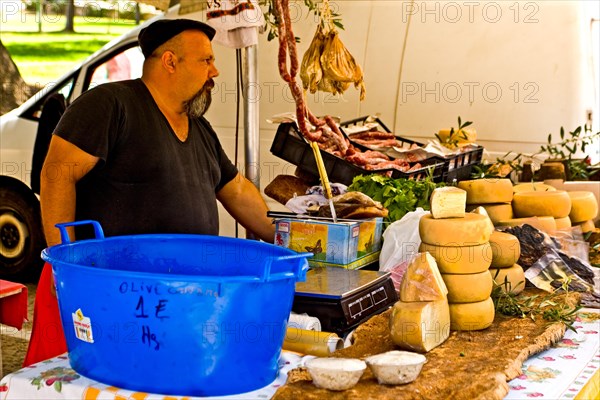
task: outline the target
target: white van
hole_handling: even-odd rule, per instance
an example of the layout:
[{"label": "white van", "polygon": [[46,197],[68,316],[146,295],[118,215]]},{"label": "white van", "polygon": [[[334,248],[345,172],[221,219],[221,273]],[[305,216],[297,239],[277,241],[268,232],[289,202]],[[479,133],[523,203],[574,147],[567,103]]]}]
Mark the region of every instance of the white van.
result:
[{"label": "white van", "polygon": [[[309,106],[315,115],[331,114],[345,120],[376,114],[395,134],[424,142],[432,138],[439,129],[456,126],[457,116],[472,122],[478,133],[478,142],[486,148],[487,158],[494,159],[508,151],[535,153],[551,134],[557,136],[561,126],[568,130],[587,123],[598,132],[599,60],[598,54],[600,5],[595,1],[445,1],[340,0],[330,2],[346,27],[339,36],[363,69],[367,92],[365,101],[359,102],[357,90],[351,88],[341,97],[320,93],[307,95]],[[44,138],[37,136],[42,105],[50,98],[60,93],[68,104],[91,86],[107,81],[140,76],[142,57],[137,46],[137,34],[144,24],[105,46],[56,82],[42,90],[18,108],[0,117],[0,276],[12,276],[38,268],[40,250],[44,245],[35,180],[44,157]],[[261,35],[258,51],[259,86],[257,99],[260,112],[260,160],[258,171],[262,188],[278,174],[294,172],[293,166],[269,153],[277,126],[266,122],[267,117],[294,110],[293,100],[277,69],[277,40],[268,42],[265,35]],[[217,67],[220,71],[213,94],[213,101],[207,117],[219,135],[225,149],[233,160],[236,143],[237,60],[235,50],[214,45]],[[294,33],[302,39],[297,48],[301,57],[314,35],[316,18],[299,2],[292,2]],[[233,220],[221,209],[221,235],[232,236],[237,231]],[[180,16],[176,6],[159,18],[192,18],[206,20],[202,12]],[[587,150],[594,161],[600,160],[600,149],[596,146]],[[114,65],[128,67],[115,74]],[[267,198],[270,208],[282,207]],[[237,165],[244,166],[243,151]]]}]

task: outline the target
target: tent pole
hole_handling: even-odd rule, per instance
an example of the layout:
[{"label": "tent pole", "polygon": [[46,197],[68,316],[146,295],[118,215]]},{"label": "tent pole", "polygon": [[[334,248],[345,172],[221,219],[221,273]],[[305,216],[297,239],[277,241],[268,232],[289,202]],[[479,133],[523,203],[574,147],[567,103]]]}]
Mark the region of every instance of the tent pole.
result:
[{"label": "tent pole", "polygon": [[260,92],[258,78],[258,52],[257,45],[253,45],[244,48],[243,57],[243,93],[245,94],[244,103],[244,128],[245,150],[245,175],[256,187],[260,188],[260,164],[259,156],[260,150],[259,127],[259,98]]},{"label": "tent pole", "polygon": [[[259,101],[260,91],[258,79],[258,45],[253,45],[244,48],[243,55],[243,66],[242,73],[243,77],[244,109],[244,132],[245,154],[245,176],[249,180],[260,190],[260,158],[259,117]],[[251,239],[257,239],[252,233],[247,232],[246,236]]]}]

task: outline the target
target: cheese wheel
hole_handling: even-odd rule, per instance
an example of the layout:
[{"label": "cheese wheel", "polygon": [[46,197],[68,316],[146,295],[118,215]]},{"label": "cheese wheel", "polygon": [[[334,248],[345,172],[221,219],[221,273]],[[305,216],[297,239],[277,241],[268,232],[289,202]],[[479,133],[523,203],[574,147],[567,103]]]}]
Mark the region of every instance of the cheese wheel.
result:
[{"label": "cheese wheel", "polygon": [[470,246],[483,244],[488,242],[493,228],[488,217],[479,214],[471,213],[467,213],[464,218],[434,219],[429,213],[420,218],[419,229],[421,240],[426,243],[442,246]]},{"label": "cheese wheel", "polygon": [[408,266],[401,283],[400,288],[400,300],[404,302],[409,302],[432,301],[446,299],[448,291],[437,266],[435,259],[428,252],[417,254],[412,260]]},{"label": "cheese wheel", "polygon": [[495,315],[495,310],[493,301],[489,296],[487,299],[479,302],[449,304],[450,312],[450,329],[464,331],[481,330],[490,326],[493,322]]},{"label": "cheese wheel", "polygon": [[525,224],[529,224],[539,230],[551,234],[556,231],[556,222],[554,217],[548,216],[542,216],[540,217],[516,218],[509,220],[499,221],[496,226],[517,226]]},{"label": "cheese wheel", "polygon": [[492,251],[492,258],[490,267],[495,268],[506,268],[510,267],[517,262],[520,256],[521,249],[520,248],[520,243],[517,237],[506,232],[494,231],[490,237],[490,244]]},{"label": "cheese wheel", "polygon": [[434,189],[430,197],[430,207],[432,218],[461,218],[465,216],[466,197],[466,193],[464,190],[451,186],[447,186]]},{"label": "cheese wheel", "polygon": [[448,303],[469,303],[483,301],[490,297],[493,287],[493,280],[488,270],[475,274],[441,274],[448,290]]},{"label": "cheese wheel", "polygon": [[513,193],[522,192],[528,192],[532,191],[539,192],[552,191],[556,191],[556,187],[540,182],[528,182],[524,183],[520,183],[513,186]]},{"label": "cheese wheel", "polygon": [[492,259],[492,249],[489,243],[485,243],[480,245],[470,246],[439,246],[427,244],[422,242],[419,248],[419,252],[429,252],[435,258],[438,268],[441,273],[458,274],[470,274],[483,272],[488,270]]},{"label": "cheese wheel", "polygon": [[509,268],[504,268],[498,269],[494,268],[490,268],[489,272],[495,283],[503,288],[507,292],[518,294],[524,290],[525,286],[525,277],[524,272],[521,266],[517,264],[515,264]]},{"label": "cheese wheel", "polygon": [[557,191],[535,192],[523,192],[515,193],[513,199],[512,204],[514,213],[517,218],[540,216],[551,216],[555,218],[562,218],[569,215],[571,208],[571,199],[566,191],[555,190]]},{"label": "cheese wheel", "polygon": [[513,210],[511,203],[496,203],[494,204],[489,204],[471,205],[467,207],[467,211],[471,212],[474,209],[480,206],[484,208],[488,216],[495,226],[499,221],[506,220],[514,218]]},{"label": "cheese wheel", "polygon": [[475,180],[467,180],[458,182],[457,186],[467,192],[467,204],[477,204],[500,203],[511,202],[513,197],[513,186],[510,179],[479,179]]},{"label": "cheese wheel", "polygon": [[586,232],[594,231],[596,228],[593,220],[589,220],[587,221],[581,222],[574,225],[575,226],[579,226],[581,229],[583,233],[588,233]]},{"label": "cheese wheel", "polygon": [[449,337],[450,327],[450,318],[448,301],[446,299],[429,302],[405,302],[399,301],[393,306],[390,318],[390,331],[393,342],[399,347],[407,350],[421,352],[427,352],[441,344]]},{"label": "cheese wheel", "polygon": [[558,230],[563,229],[567,229],[571,228],[572,224],[572,223],[569,216],[562,218],[555,218],[556,228]]},{"label": "cheese wheel", "polygon": [[592,192],[586,191],[574,191],[570,192],[567,192],[572,204],[569,216],[572,222],[577,223],[595,219],[598,214],[598,203],[596,198]]}]

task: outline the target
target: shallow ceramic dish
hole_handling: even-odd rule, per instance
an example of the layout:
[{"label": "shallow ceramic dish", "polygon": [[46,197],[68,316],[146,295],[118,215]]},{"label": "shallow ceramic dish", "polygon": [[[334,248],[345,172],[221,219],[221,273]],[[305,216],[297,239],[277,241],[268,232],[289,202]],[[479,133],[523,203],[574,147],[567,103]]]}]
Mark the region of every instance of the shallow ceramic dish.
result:
[{"label": "shallow ceramic dish", "polygon": [[368,357],[365,360],[380,384],[387,384],[391,385],[406,384],[415,380],[420,373],[423,365],[426,361],[426,357],[421,354],[405,351],[391,351],[384,353]]},{"label": "shallow ceramic dish", "polygon": [[323,357],[321,358],[316,358],[306,361],[305,365],[315,385],[321,388],[337,391],[342,391],[352,388],[359,380],[367,366],[364,361],[357,359]]}]

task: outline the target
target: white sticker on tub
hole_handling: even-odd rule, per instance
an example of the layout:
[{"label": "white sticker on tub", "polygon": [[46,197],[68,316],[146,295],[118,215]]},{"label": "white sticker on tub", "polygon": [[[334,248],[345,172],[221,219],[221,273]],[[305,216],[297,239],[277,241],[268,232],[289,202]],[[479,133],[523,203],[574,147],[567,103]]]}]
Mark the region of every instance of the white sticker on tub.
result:
[{"label": "white sticker on tub", "polygon": [[79,309],[74,313],[72,313],[72,317],[75,331],[76,337],[81,340],[90,343],[94,343],[91,322],[90,318],[84,316],[83,312]]}]

